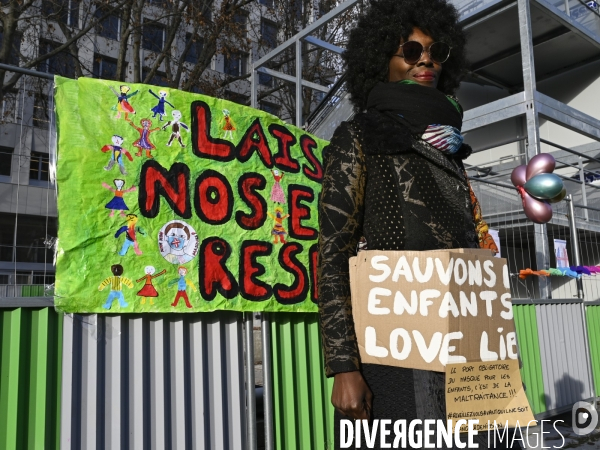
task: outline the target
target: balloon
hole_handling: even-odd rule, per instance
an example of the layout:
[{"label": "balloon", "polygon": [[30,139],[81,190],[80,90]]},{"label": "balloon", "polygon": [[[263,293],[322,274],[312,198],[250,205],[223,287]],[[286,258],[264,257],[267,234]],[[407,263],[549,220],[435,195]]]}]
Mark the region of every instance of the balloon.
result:
[{"label": "balloon", "polygon": [[531,220],[536,223],[541,224],[548,222],[552,217],[552,208],[548,202],[538,200],[532,197],[526,192],[522,192],[523,203],[524,211],[527,217]]},{"label": "balloon", "polygon": [[528,180],[523,187],[532,196],[544,200],[548,200],[553,198],[560,194],[564,186],[562,180],[557,175],[550,173],[542,173],[528,179]]},{"label": "balloon", "polygon": [[526,179],[527,181],[531,179],[535,176],[539,174],[546,173],[552,173],[555,168],[556,162],[553,156],[547,153],[542,153],[535,156],[528,162],[526,172]]},{"label": "balloon", "polygon": [[514,186],[522,186],[526,183],[527,179],[526,178],[526,174],[527,166],[525,165],[520,165],[513,170],[511,176],[511,180]]},{"label": "balloon", "polygon": [[563,200],[565,197],[567,193],[565,187],[563,187],[562,191],[555,197],[549,200],[550,203],[557,203]]}]

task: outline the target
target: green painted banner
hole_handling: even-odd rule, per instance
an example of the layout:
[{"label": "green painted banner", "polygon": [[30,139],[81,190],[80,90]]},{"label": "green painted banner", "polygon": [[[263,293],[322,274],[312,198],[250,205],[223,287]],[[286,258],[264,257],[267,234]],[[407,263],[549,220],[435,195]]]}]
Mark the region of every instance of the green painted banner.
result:
[{"label": "green painted banner", "polygon": [[327,143],[264,112],[219,99],[161,87],[84,78],[73,80],[57,77],[55,98],[58,136],[57,173],[59,222],[55,298],[57,308],[66,312],[96,313],[107,312],[190,312],[218,310],[316,312],[317,206],[322,177],[321,152]]}]

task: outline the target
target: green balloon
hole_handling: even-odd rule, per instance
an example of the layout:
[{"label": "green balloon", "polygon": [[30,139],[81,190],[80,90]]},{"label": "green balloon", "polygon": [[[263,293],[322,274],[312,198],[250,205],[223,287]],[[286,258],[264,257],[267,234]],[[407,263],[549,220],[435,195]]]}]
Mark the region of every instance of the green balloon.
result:
[{"label": "green balloon", "polygon": [[525,183],[524,188],[531,196],[544,200],[549,200],[559,195],[564,187],[561,179],[557,175],[548,173],[539,174],[531,178]]},{"label": "green balloon", "polygon": [[567,188],[563,187],[562,191],[555,197],[549,200],[550,203],[557,203],[563,200],[565,197],[567,193],[566,189]]}]

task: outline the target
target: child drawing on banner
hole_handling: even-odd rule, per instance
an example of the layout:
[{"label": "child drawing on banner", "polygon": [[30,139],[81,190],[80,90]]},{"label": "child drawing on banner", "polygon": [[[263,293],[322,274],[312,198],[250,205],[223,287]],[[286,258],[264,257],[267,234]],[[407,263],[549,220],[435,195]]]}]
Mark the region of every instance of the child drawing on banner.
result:
[{"label": "child drawing on banner", "polygon": [[188,270],[184,267],[180,266],[178,269],[179,278],[171,280],[168,284],[169,288],[177,283],[178,291],[173,302],[170,306],[176,307],[178,303],[180,298],[183,298],[188,308],[193,308],[189,301],[188,296],[186,291],[188,285],[192,288],[194,292],[198,292],[196,286],[190,281],[185,278]]},{"label": "child drawing on banner", "polygon": [[275,216],[268,212],[267,213],[275,222],[271,234],[274,239],[273,243],[276,244],[280,243],[284,244],[286,243],[285,236],[288,234],[282,224],[283,220],[289,217],[289,213],[284,215],[284,210],[280,207],[275,207]]},{"label": "child drawing on banner", "polygon": [[125,256],[129,248],[132,246],[134,247],[134,252],[138,255],[142,255],[137,239],[137,232],[145,237],[146,233],[144,229],[137,225],[138,220],[137,215],[133,214],[126,215],[127,221],[126,225],[122,226],[115,234],[115,238],[119,238],[121,234],[125,233],[125,239],[122,247],[119,253],[120,256]]},{"label": "child drawing on banner", "polygon": [[151,133],[159,130],[161,128],[157,127],[151,130],[152,123],[150,119],[145,118],[140,120],[141,127],[136,126],[130,119],[126,119],[132,127],[136,129],[140,134],[140,138],[133,143],[132,145],[140,150],[134,154],[138,157],[142,155],[142,151],[145,150],[147,158],[153,158],[151,151],[157,148],[151,143],[150,138]]},{"label": "child drawing on banner", "polygon": [[179,110],[173,110],[172,113],[173,119],[168,122],[160,129],[164,131],[166,127],[171,126],[171,135],[167,144],[166,145],[170,147],[174,139],[177,139],[181,147],[184,148],[185,146],[182,141],[180,131],[180,127],[188,131],[189,129],[187,125],[180,121],[182,114]]},{"label": "child drawing on banner", "polygon": [[236,129],[232,119],[231,119],[229,110],[223,108],[222,112],[224,117],[220,120],[219,125],[220,125],[224,124],[222,129],[225,131],[224,138],[228,138],[228,134],[230,139],[233,139],[233,133]]},{"label": "child drawing on banner", "polygon": [[135,114],[135,111],[128,101],[132,97],[136,95],[140,91],[136,91],[130,94],[128,94],[130,87],[126,85],[121,85],[119,89],[121,90],[119,94],[111,85],[110,88],[113,93],[117,96],[118,102],[115,109],[117,110],[117,115],[116,117],[118,120],[123,112],[126,120],[129,114]]},{"label": "child drawing on banner", "polygon": [[103,305],[103,309],[110,309],[115,298],[119,299],[119,304],[122,309],[128,306],[128,305],[125,301],[122,290],[123,284],[129,288],[133,288],[133,284],[131,280],[125,277],[122,277],[123,271],[123,267],[119,264],[110,266],[113,276],[108,277],[99,285],[98,290],[103,291],[105,287],[110,285],[111,290],[106,301]]},{"label": "child drawing on banner", "polygon": [[271,171],[275,181],[273,186],[271,190],[270,198],[273,202],[281,204],[285,204],[286,202],[285,195],[282,187],[280,183],[285,174],[281,172],[277,169],[271,170]]},{"label": "child drawing on banner", "polygon": [[159,117],[159,120],[162,121],[164,116],[166,115],[165,110],[165,102],[173,108],[174,108],[174,105],[167,101],[166,98],[168,94],[166,91],[162,90],[159,91],[158,95],[153,92],[150,88],[148,92],[158,99],[158,104],[151,109],[153,114],[152,118],[155,118],[158,113]]},{"label": "child drawing on banner", "polygon": [[121,136],[117,135],[113,135],[111,140],[112,140],[113,145],[106,145],[101,148],[101,151],[104,153],[111,151],[111,157],[107,165],[103,168],[108,171],[112,169],[115,163],[116,162],[122,175],[128,175],[123,164],[122,155],[124,154],[130,161],[134,161],[132,157],[128,150],[121,147],[124,140]]},{"label": "child drawing on banner", "polygon": [[154,303],[152,299],[158,297],[159,295],[152,283],[153,279],[163,275],[166,273],[166,269],[163,269],[162,271],[155,275],[155,268],[152,266],[145,266],[145,275],[137,280],[138,283],[145,279],[144,287],[135,295],[143,297],[140,304],[145,304],[147,297],[149,300],[150,305],[153,305]]},{"label": "child drawing on banner", "polygon": [[104,182],[102,184],[103,187],[114,193],[114,196],[111,201],[106,204],[105,208],[109,209],[110,211],[109,217],[114,217],[115,211],[119,211],[121,216],[125,217],[124,211],[129,209],[125,203],[123,199],[123,195],[136,190],[135,186],[129,187],[131,188],[124,190],[123,188],[126,180],[118,179],[113,180],[116,188],[114,190],[111,186]]}]

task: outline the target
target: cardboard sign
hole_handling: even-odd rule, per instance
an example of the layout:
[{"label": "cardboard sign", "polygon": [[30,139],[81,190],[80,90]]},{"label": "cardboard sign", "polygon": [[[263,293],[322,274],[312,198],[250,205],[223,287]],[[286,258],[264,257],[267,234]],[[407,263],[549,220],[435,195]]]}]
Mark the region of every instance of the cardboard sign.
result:
[{"label": "cardboard sign", "polygon": [[353,315],[361,359],[365,363],[372,363],[444,372],[446,364],[517,359],[517,347],[510,292],[509,275],[506,260],[493,257],[490,251],[477,249],[454,249],[434,251],[362,251],[350,261],[350,268]]},{"label": "cardboard sign", "polygon": [[[446,403],[447,419],[455,422],[462,419],[467,420],[479,420],[479,424],[475,426],[477,431],[481,432],[489,429],[493,430],[495,425],[500,429],[507,427],[514,428],[518,426],[525,427],[531,422],[531,426],[535,426],[535,420],[523,388],[520,374],[518,360],[506,360],[501,362],[489,363],[474,363],[450,364],[446,366]],[[461,430],[462,433],[467,431],[466,423]]]}]

